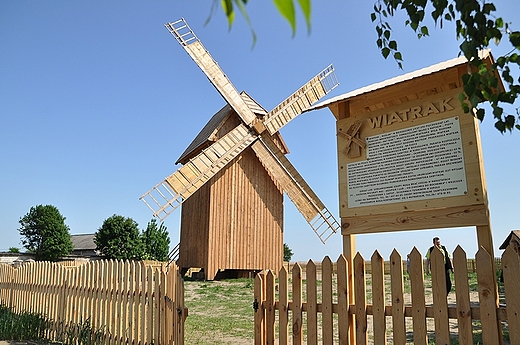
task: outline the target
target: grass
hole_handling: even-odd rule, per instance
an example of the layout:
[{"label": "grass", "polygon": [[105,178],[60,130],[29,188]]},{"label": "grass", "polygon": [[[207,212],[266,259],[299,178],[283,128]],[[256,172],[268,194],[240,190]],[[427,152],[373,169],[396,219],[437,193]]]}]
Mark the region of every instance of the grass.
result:
[{"label": "grass", "polygon": [[41,314],[24,312],[22,313],[16,313],[6,306],[0,305],[0,340],[30,341],[42,344],[71,345],[102,345],[103,334],[102,330],[93,330],[88,319],[77,324],[67,326],[63,324],[58,325],[56,332],[52,331],[53,322]]},{"label": "grass", "polygon": [[254,279],[232,279],[234,280],[210,281],[203,282],[185,280],[185,303],[189,310],[189,314],[185,324],[185,344],[230,344],[251,343],[254,338],[254,319],[253,301]]}]

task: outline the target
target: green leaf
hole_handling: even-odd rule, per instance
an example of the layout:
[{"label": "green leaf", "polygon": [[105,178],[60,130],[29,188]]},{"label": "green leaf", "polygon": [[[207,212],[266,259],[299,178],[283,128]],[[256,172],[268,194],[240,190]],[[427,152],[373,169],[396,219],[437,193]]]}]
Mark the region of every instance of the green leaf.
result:
[{"label": "green leaf", "polygon": [[377,18],[376,14],[375,13],[371,13],[371,21],[374,22]]},{"label": "green leaf", "polygon": [[485,110],[481,108],[476,111],[476,117],[481,121],[483,121],[485,113]]},{"label": "green leaf", "polygon": [[509,38],[510,41],[513,46],[514,46],[518,49],[520,49],[520,32],[518,31],[510,33]]},{"label": "green leaf", "polygon": [[296,31],[296,17],[294,5],[292,0],[273,0],[277,8],[280,13],[289,23],[291,25],[293,37],[295,35]]},{"label": "green leaf", "polygon": [[381,52],[384,58],[386,59],[389,55],[390,53],[390,49],[386,47],[382,49]]},{"label": "green leaf", "polygon": [[422,35],[427,36],[429,35],[428,27],[424,26],[423,27],[422,25],[421,30]]},{"label": "green leaf", "polygon": [[394,59],[397,60],[401,61],[403,60],[402,58],[402,54],[399,52],[395,52],[394,55]]},{"label": "green leaf", "polygon": [[298,0],[299,4],[305,19],[308,31],[309,34],[311,30],[311,0]]},{"label": "green leaf", "polygon": [[388,47],[393,50],[397,50],[397,42],[394,40],[393,40],[388,43]]}]

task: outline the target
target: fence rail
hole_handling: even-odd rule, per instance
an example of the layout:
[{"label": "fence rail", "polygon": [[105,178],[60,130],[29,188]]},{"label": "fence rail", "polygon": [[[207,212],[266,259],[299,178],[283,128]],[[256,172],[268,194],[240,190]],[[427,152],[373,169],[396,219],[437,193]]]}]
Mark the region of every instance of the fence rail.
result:
[{"label": "fence rail", "polygon": [[[255,279],[255,344],[274,344],[276,339],[278,344],[317,344],[319,340],[324,344],[338,343],[343,344],[367,344],[369,327],[373,338],[369,340],[375,344],[387,344],[389,334],[393,344],[428,344],[429,332],[437,344],[450,344],[450,337],[457,337],[459,344],[473,344],[473,338],[477,331],[471,321],[479,320],[482,344],[503,344],[502,323],[507,324],[511,344],[520,344],[520,265],[518,255],[509,247],[500,259],[503,271],[506,303],[499,306],[495,286],[494,260],[482,247],[475,256],[478,290],[477,300],[471,300],[468,279],[468,260],[462,247],[456,247],[453,257],[456,303],[448,304],[443,256],[439,250],[432,251],[432,273],[431,286],[425,285],[424,272],[424,260],[416,248],[410,253],[410,291],[405,295],[403,259],[395,249],[392,253],[386,270],[384,260],[376,250],[372,256],[370,262],[371,291],[367,291],[366,283],[367,277],[366,260],[358,253],[352,262],[352,271],[350,273],[346,258],[341,255],[335,265],[327,256],[321,263],[321,282],[317,277],[317,266],[312,260],[305,264],[305,284],[302,278],[303,274],[301,265],[297,263],[291,268],[291,281],[287,268],[282,266],[277,276],[271,271],[260,273]],[[353,276],[354,287],[353,298],[349,301],[348,274]],[[426,303],[427,293],[433,295],[433,302]],[[456,322],[458,326],[450,329],[450,318],[452,323]],[[433,330],[426,323],[433,323]],[[278,290],[278,301],[275,296]]]},{"label": "fence rail", "polygon": [[15,312],[28,312],[42,314],[51,321],[52,328],[48,336],[51,340],[57,340],[73,328],[88,321],[93,330],[102,332],[102,344],[183,344],[184,321],[187,311],[184,306],[184,292],[183,281],[175,265],[164,266],[136,261],[119,261],[106,260],[83,263],[79,265],[65,265],[47,262],[26,263],[17,269],[5,264],[0,264],[0,303],[9,307]]}]

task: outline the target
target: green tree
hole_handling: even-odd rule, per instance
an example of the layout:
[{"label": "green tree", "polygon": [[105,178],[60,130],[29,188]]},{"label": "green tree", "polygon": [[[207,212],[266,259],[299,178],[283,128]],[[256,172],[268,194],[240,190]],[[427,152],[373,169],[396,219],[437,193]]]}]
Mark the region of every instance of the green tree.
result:
[{"label": "green tree", "polygon": [[167,227],[162,222],[158,227],[156,219],[152,219],[148,222],[147,227],[142,234],[142,239],[144,246],[145,252],[148,259],[160,261],[167,261],[168,257],[170,241],[169,235],[167,231]]},{"label": "green tree", "polygon": [[294,254],[292,250],[290,248],[285,242],[284,245],[284,259],[282,259],[286,262],[290,262]]},{"label": "green tree", "polygon": [[143,258],[144,254],[144,247],[140,235],[138,224],[133,219],[124,217],[120,215],[114,215],[104,220],[102,225],[95,234],[94,242],[102,254],[109,259],[128,260],[139,260]]},{"label": "green tree", "polygon": [[[456,38],[461,41],[459,53],[468,59],[468,73],[462,76],[464,91],[458,96],[464,112],[473,114],[482,122],[486,112],[481,106],[482,102],[489,102],[492,108],[496,129],[502,133],[516,129],[520,130],[520,107],[514,107],[520,93],[520,78],[518,74],[520,67],[520,31],[511,29],[511,24],[496,15],[496,7],[493,2],[481,0],[375,0],[374,10],[371,14],[372,21],[376,23],[377,38],[376,42],[384,58],[392,56],[400,68],[404,58],[398,48],[397,41],[392,38],[392,29],[388,20],[398,12],[406,12],[405,24],[417,33],[417,37],[421,38],[429,35],[429,27],[423,23],[429,11],[435,25],[443,28],[444,22],[455,22]],[[493,41],[497,46],[501,41],[506,38],[511,47],[509,53],[496,57],[496,62],[488,67],[479,56],[479,51],[488,48]],[[279,12],[289,23],[294,33],[296,29],[296,11],[295,0],[273,0]],[[221,4],[231,26],[235,17],[234,9],[238,8],[251,27],[246,8],[247,0],[224,0]],[[308,30],[311,25],[311,0],[297,0],[306,21]],[[500,76],[505,83],[506,89],[502,90],[499,86]]]},{"label": "green tree", "polygon": [[9,249],[9,253],[20,253],[20,252],[19,248],[15,247],[10,247]]},{"label": "green tree", "polygon": [[40,261],[54,261],[69,254],[73,250],[73,245],[70,237],[69,228],[65,223],[66,218],[62,216],[57,208],[51,205],[39,205],[31,208],[29,212],[19,220],[20,226],[19,231],[22,238],[22,244],[28,251],[35,254],[35,260]]}]

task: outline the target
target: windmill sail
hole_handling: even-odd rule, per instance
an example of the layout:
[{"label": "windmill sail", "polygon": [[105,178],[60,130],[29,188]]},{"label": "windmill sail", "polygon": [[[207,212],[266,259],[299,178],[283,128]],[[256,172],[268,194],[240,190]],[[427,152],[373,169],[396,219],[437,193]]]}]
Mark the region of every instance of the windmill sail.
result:
[{"label": "windmill sail", "polygon": [[263,124],[271,135],[275,133],[289,122],[308,108],[332,90],[338,85],[333,66],[331,64],[299,89],[268,113],[263,122]]},{"label": "windmill sail", "polygon": [[285,156],[275,145],[269,137],[265,135],[251,145],[253,149],[265,168],[268,170],[275,180],[279,183],[300,212],[323,243],[331,236],[335,233],[340,230],[340,225],[303,178]]},{"label": "windmill sail", "polygon": [[252,125],[257,119],[255,115],[245,103],[237,90],[212,57],[183,18],[177,21],[165,24],[165,26],[187,52],[208,78],[225,100],[229,104],[248,126]]},{"label": "windmill sail", "polygon": [[225,135],[193,158],[179,169],[141,196],[139,199],[144,201],[153,212],[154,216],[162,220],[164,219],[177,208],[200,187],[210,179],[232,160],[236,157],[257,138],[257,135],[248,130],[242,123]]}]

